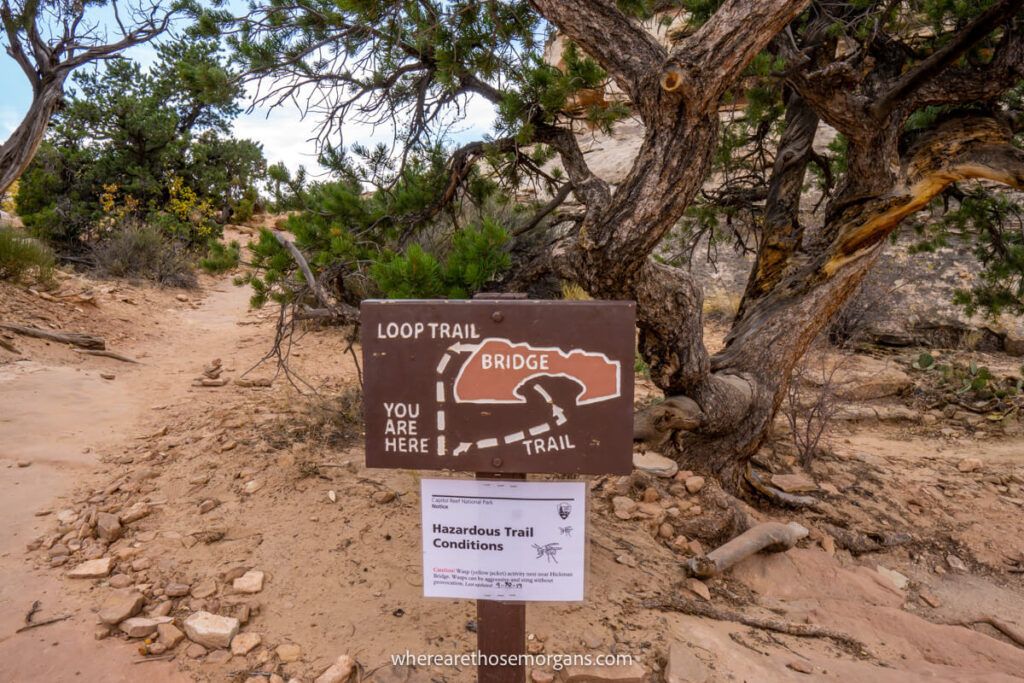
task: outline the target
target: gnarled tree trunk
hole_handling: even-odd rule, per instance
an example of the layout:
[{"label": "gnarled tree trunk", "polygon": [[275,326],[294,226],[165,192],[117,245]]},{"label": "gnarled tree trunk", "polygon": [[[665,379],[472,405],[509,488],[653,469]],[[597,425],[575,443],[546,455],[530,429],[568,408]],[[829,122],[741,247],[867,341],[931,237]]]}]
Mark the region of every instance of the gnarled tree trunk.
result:
[{"label": "gnarled tree trunk", "polygon": [[35,155],[43,139],[51,118],[62,104],[64,77],[57,77],[43,83],[38,94],[34,96],[32,103],[22,122],[12,133],[0,148],[0,194],[6,191],[21,175],[28,167]]},{"label": "gnarled tree trunk", "polygon": [[[893,175],[875,173],[858,186],[853,184],[829,206],[824,227],[802,251],[794,251],[785,259],[775,284],[762,296],[756,298],[737,318],[727,338],[725,349],[711,358],[711,375],[746,387],[746,393],[736,392],[726,406],[696,399],[705,415],[719,409],[736,419],[728,430],[708,429],[706,423],[693,431],[677,430],[669,445],[685,466],[717,475],[725,486],[737,490],[745,477],[746,463],[761,444],[784,397],[793,368],[810,345],[855,290],[878,259],[886,240],[904,218],[922,208],[950,184],[963,179],[982,178],[1024,188],[1024,152],[1013,146],[1011,126],[994,118],[981,116],[950,120],[922,138],[891,166]],[[882,168],[892,147],[856,146],[851,163]],[[878,178],[889,184],[881,189]],[[750,402],[740,407],[745,396]],[[871,185],[874,193],[864,192]]]}]

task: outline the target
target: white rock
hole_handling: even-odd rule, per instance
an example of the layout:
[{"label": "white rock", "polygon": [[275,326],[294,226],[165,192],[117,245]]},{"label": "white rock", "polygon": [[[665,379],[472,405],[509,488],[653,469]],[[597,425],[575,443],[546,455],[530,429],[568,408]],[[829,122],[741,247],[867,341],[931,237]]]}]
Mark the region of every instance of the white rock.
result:
[{"label": "white rock", "polygon": [[677,473],[679,468],[677,463],[673,460],[652,451],[646,451],[639,453],[634,453],[633,458],[633,464],[634,468],[660,477],[672,477]]},{"label": "white rock", "polygon": [[102,578],[109,575],[113,567],[113,558],[107,557],[87,561],[77,566],[68,573],[68,578],[81,578],[85,579],[94,578]]},{"label": "white rock", "polygon": [[192,613],[183,623],[183,628],[188,638],[194,642],[210,648],[228,648],[240,627],[239,619],[222,616],[203,611]]},{"label": "white rock", "polygon": [[264,580],[264,572],[255,570],[250,570],[233,581],[233,589],[237,592],[250,594],[262,591]]},{"label": "white rock", "polygon": [[253,494],[257,492],[263,488],[263,482],[259,480],[251,480],[245,484],[243,489],[246,494]]},{"label": "white rock", "polygon": [[350,656],[345,654],[338,657],[336,661],[318,677],[315,679],[315,683],[343,683],[349,679],[355,669],[356,661]]},{"label": "white rock", "polygon": [[877,568],[878,573],[887,578],[898,590],[905,590],[909,584],[909,578],[901,573],[897,571],[889,569],[879,564]]}]

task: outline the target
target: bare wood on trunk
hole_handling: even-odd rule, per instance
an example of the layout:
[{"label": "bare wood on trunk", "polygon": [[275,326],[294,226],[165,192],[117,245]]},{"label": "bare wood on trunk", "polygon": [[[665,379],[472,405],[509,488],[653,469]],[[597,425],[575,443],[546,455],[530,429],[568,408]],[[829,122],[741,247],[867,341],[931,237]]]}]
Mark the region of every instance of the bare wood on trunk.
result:
[{"label": "bare wood on trunk", "polygon": [[321,305],[330,308],[331,302],[320,284],[316,279],[307,261],[301,252],[292,241],[287,239],[282,233],[273,230],[272,233],[280,245],[286,249],[295,261],[316,298]]},{"label": "bare wood on trunk", "polygon": [[702,578],[710,578],[722,574],[741,561],[759,552],[782,552],[790,549],[800,540],[808,536],[809,530],[796,522],[785,524],[777,522],[766,522],[757,525],[707,554],[703,556],[691,558],[686,565],[689,572],[695,576]]},{"label": "bare wood on trunk", "polygon": [[26,336],[73,345],[85,349],[92,349],[101,350],[105,349],[105,342],[103,338],[77,332],[59,332],[7,323],[0,323],[0,328],[5,329]]}]

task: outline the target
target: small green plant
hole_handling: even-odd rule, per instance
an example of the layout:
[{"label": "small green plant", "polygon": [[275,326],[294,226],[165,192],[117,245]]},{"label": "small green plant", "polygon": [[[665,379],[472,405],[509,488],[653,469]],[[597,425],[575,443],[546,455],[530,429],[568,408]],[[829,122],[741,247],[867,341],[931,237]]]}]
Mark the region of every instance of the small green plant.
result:
[{"label": "small green plant", "polygon": [[935,362],[935,360],[933,356],[926,352],[922,352],[912,363],[911,365],[914,369],[923,370],[927,369],[933,366]]},{"label": "small green plant", "polygon": [[208,244],[207,256],[199,260],[199,266],[206,272],[212,274],[220,274],[237,268],[240,262],[241,247],[238,241],[232,241],[226,245],[217,240],[211,240]]},{"label": "small green plant", "polygon": [[54,259],[52,251],[40,242],[18,231],[12,229],[0,228],[0,280],[16,280],[27,274],[33,274],[37,279],[46,280],[51,276]]},{"label": "small green plant", "polygon": [[640,353],[636,350],[635,354],[634,365],[634,371],[637,376],[649,377],[649,366]]},{"label": "small green plant", "polygon": [[1024,379],[1013,377],[997,378],[987,366],[980,366],[972,359],[966,364],[953,361],[949,363],[937,363],[932,355],[924,351],[911,364],[911,368],[934,375],[939,386],[959,396],[968,396],[976,400],[1000,399],[1018,396],[1024,391]]}]

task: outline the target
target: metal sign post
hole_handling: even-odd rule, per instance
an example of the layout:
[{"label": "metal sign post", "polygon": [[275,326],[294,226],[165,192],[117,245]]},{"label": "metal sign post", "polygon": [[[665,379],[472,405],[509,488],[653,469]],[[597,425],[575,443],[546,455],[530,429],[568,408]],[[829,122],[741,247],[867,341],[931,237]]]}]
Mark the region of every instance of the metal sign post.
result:
[{"label": "metal sign post", "polygon": [[[631,471],[635,306],[632,302],[544,301],[491,297],[469,301],[364,301],[361,308],[361,334],[365,381],[366,465],[372,467],[475,472],[478,479],[524,481],[528,472],[572,474],[627,474]],[[577,592],[532,596],[528,580],[511,592],[487,588],[487,578],[476,577],[478,648],[483,655],[525,655],[525,600],[582,598],[582,570]],[[521,657],[517,666],[480,665],[477,680],[493,683],[524,682],[526,668]],[[514,602],[483,598],[513,595]],[[539,556],[550,546],[533,545]],[[452,597],[456,594],[439,592],[432,595]]]}]

